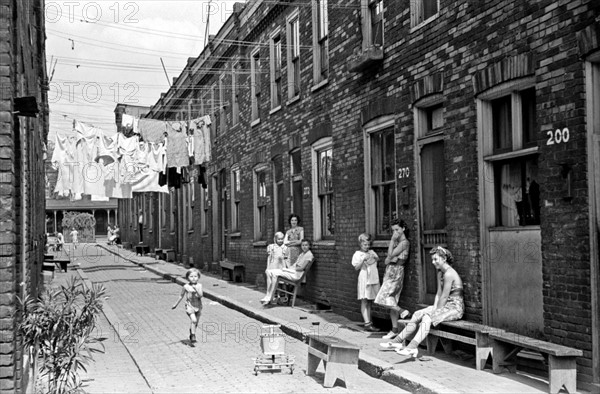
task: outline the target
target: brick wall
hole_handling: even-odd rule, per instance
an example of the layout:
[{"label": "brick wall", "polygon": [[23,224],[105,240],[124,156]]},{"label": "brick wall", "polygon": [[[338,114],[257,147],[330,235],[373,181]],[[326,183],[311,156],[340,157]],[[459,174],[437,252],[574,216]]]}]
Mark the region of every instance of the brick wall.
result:
[{"label": "brick wall", "polygon": [[[18,313],[16,296],[23,297],[27,295],[36,296],[39,290],[45,227],[45,212],[44,189],[35,186],[44,181],[42,142],[47,140],[48,122],[45,67],[43,6],[41,1],[25,2],[6,1],[0,4],[0,228],[0,391],[5,392],[25,392],[30,372],[27,350],[23,350],[22,341],[16,330],[22,316]],[[39,112],[36,117],[21,116],[15,113],[14,98],[31,96],[36,99]]]},{"label": "brick wall", "polygon": [[[531,289],[543,294],[544,339],[585,350],[578,366],[582,381],[591,382],[591,340],[590,259],[586,167],[586,114],[584,68],[578,52],[577,33],[598,22],[600,3],[589,0],[517,2],[503,0],[454,2],[441,0],[438,18],[421,28],[410,29],[410,1],[385,1],[385,56],[382,62],[362,72],[348,71],[348,59],[361,44],[360,9],[330,0],[329,21],[330,83],[313,90],[311,8],[298,1],[286,6],[263,2],[250,2],[235,18],[236,27],[227,33],[229,39],[260,44],[261,69],[260,124],[251,127],[249,56],[255,46],[247,45],[231,48],[224,44],[211,46],[197,61],[205,69],[212,67],[215,72],[193,76],[195,86],[207,88],[217,81],[220,73],[228,73],[229,58],[238,55],[242,61],[239,103],[240,123],[232,127],[228,109],[228,126],[213,142],[213,160],[210,164],[208,177],[237,163],[241,169],[240,236],[226,237],[227,258],[245,263],[248,282],[264,272],[266,242],[254,243],[253,167],[269,160],[293,139],[301,141],[303,185],[313,193],[310,140],[322,124],[330,123],[334,154],[333,173],[336,224],[334,242],[316,244],[313,249],[317,262],[312,268],[307,287],[309,300],[331,305],[335,311],[358,319],[359,305],[356,299],[356,273],[349,262],[357,246],[357,236],[366,229],[363,123],[392,110],[396,143],[396,168],[408,168],[411,174],[417,174],[413,106],[418,94],[427,97],[426,81],[429,77],[444,100],[444,152],[446,200],[447,243],[456,258],[455,267],[465,283],[466,320],[486,321],[486,283],[483,256],[489,246],[481,241],[480,196],[479,139],[476,94],[520,76],[523,70],[510,67],[525,63],[536,84],[536,133],[541,199],[541,239],[543,289]],[[406,221],[411,232],[412,251],[407,266],[402,302],[413,311],[423,300],[423,257],[420,250],[417,184],[414,175],[397,181],[398,195],[403,186],[408,189],[408,204],[398,204],[398,215]],[[301,99],[287,104],[287,73],[285,17],[295,9],[299,11],[301,52]],[[283,108],[271,114],[269,83],[269,34],[279,27],[282,33]],[[212,228],[207,238],[195,233],[188,240],[196,265],[212,260],[219,229]],[[285,219],[291,213],[289,155],[283,148]],[[303,199],[302,224],[309,239],[314,231],[312,199]],[[547,131],[567,127],[571,131],[569,144],[547,145]],[[272,197],[268,206],[268,243],[275,233]],[[561,170],[572,169],[571,195],[567,196]],[[194,207],[194,220],[199,223],[202,217],[198,203]],[[274,196],[270,173],[267,180],[267,195]],[[385,311],[375,308],[375,316],[385,319]],[[209,181],[209,198],[214,205],[212,186]],[[213,224],[211,206],[208,223]],[[375,249],[383,256],[385,248]]]}]

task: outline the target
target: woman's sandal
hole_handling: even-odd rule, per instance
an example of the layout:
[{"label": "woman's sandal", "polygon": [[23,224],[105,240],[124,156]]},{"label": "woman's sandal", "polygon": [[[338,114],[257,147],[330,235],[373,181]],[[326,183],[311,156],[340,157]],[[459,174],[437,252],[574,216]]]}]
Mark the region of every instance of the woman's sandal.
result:
[{"label": "woman's sandal", "polygon": [[388,349],[392,350],[397,349],[399,350],[404,348],[403,344],[402,343],[394,342],[382,342],[381,344],[380,342],[380,347],[385,348],[383,349]]},{"label": "woman's sandal", "polygon": [[404,349],[397,349],[395,350],[399,355],[413,357],[411,358],[416,358],[418,355],[418,349],[402,348]]}]

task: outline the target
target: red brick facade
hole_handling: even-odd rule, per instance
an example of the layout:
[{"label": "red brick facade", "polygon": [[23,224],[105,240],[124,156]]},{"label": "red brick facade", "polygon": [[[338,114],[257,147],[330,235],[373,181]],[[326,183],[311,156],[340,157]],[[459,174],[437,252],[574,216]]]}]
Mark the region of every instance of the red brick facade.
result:
[{"label": "red brick facade", "polygon": [[[287,216],[301,203],[305,237],[313,239],[316,261],[309,276],[307,298],[359,319],[356,295],[356,274],[350,263],[360,233],[378,229],[372,157],[376,137],[391,127],[393,131],[393,187],[387,193],[395,203],[394,214],[408,222],[412,246],[401,303],[412,310],[430,301],[428,247],[443,243],[455,254],[455,266],[465,283],[465,319],[486,323],[584,350],[584,357],[577,362],[582,383],[600,383],[599,303],[598,193],[593,186],[600,176],[599,161],[600,105],[600,55],[600,4],[591,0],[516,2],[502,0],[453,2],[441,0],[433,12],[416,7],[424,1],[383,1],[383,53],[380,47],[365,50],[362,41],[375,34],[364,29],[368,21],[357,2],[328,1],[328,64],[324,83],[313,61],[321,41],[315,39],[318,1],[283,4],[255,1],[239,6],[197,59],[192,59],[170,89],[147,116],[164,120],[186,119],[208,114],[213,118],[213,159],[208,166],[207,211],[203,210],[201,187],[194,180],[194,200],[187,199],[185,189],[174,191],[173,205],[168,202],[165,229],[156,228],[150,242],[172,245],[187,263],[190,256],[198,267],[225,258],[246,263],[246,279],[252,281],[265,270],[266,246],[280,228],[276,217],[281,214],[287,229]],[[330,141],[333,156],[331,172],[335,218],[333,236],[324,236],[317,195],[315,148]],[[289,20],[297,14],[299,22],[300,62],[300,97],[289,99]],[[266,169],[266,235],[257,237],[257,172]],[[273,44],[281,39],[282,104],[272,109]],[[240,168],[239,229],[233,231],[231,170]],[[280,157],[283,164],[283,204],[278,204],[276,169]],[[300,147],[302,173],[290,175],[292,153]],[[238,86],[239,122],[233,125],[234,100],[231,87]],[[302,193],[293,201],[293,182],[302,179]],[[258,97],[259,121],[253,118],[252,97]],[[250,83],[258,64],[260,90]],[[386,243],[383,237],[374,249],[384,255]],[[231,64],[238,64],[236,85],[232,80]],[[374,313],[385,322],[386,312],[378,308]],[[187,206],[192,206],[192,223],[187,218]],[[177,221],[170,232],[171,210]],[[220,78],[225,95],[218,96]],[[206,219],[207,231],[202,235],[201,224]]]}]

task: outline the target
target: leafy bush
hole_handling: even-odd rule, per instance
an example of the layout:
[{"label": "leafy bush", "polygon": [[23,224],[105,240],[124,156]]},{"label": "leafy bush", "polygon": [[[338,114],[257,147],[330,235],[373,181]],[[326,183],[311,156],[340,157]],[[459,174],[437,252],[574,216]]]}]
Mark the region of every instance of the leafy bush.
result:
[{"label": "leafy bush", "polygon": [[84,212],[69,211],[65,213],[61,223],[63,236],[65,237],[65,242],[69,243],[72,242],[70,233],[73,228],[76,228],[79,233],[78,238],[80,242],[95,242],[95,232],[96,220],[92,214]]},{"label": "leafy bush", "polygon": [[97,316],[102,310],[101,298],[105,295],[105,288],[101,285],[94,285],[90,288],[85,287],[81,279],[73,277],[63,286],[47,289],[37,300],[29,296],[20,301],[23,312],[23,320],[20,325],[19,329],[24,339],[24,345],[33,350],[36,361],[42,363],[39,367],[40,376],[47,382],[47,389],[49,393],[66,393],[78,390],[82,384],[78,374],[80,370],[86,371],[85,366],[93,359],[92,353],[104,351],[103,338],[93,338],[92,333],[95,327]]}]

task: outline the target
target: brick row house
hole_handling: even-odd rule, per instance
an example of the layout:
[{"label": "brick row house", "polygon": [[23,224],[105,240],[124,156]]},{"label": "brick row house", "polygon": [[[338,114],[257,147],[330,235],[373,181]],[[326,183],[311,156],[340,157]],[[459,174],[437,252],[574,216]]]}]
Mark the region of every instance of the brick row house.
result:
[{"label": "brick row house", "polygon": [[[229,19],[198,57],[190,59],[167,93],[153,106],[147,117],[166,120],[185,120],[208,114],[212,119],[212,158],[206,169],[206,190],[195,179],[166,195],[139,195],[119,208],[143,204],[153,221],[147,225],[149,244],[176,249],[180,261],[200,267],[225,258],[244,263],[248,282],[264,272],[267,246],[276,231],[285,231],[289,213],[299,214],[317,260],[308,277],[305,298],[359,320],[355,272],[350,263],[360,232],[374,234],[374,250],[385,255],[391,219],[398,217],[409,223],[411,247],[401,304],[413,310],[433,301],[437,283],[428,251],[435,245],[447,246],[455,255],[455,267],[465,282],[465,318],[584,350],[577,367],[580,382],[596,389],[600,381],[599,261],[600,191],[600,3],[591,0],[514,2],[505,0],[476,1],[418,0],[314,0],[283,2],[253,1],[236,5]],[[377,308],[374,313],[385,322],[386,312]]]},{"label": "brick row house", "polygon": [[25,1],[1,1],[0,8],[0,242],[0,393],[10,393],[31,391],[31,360],[17,329],[22,317],[18,304],[17,297],[23,298],[28,295],[36,296],[42,288],[41,271],[43,256],[45,225],[45,211],[44,189],[37,186],[44,183],[44,159],[48,130],[48,120],[47,79],[45,65],[44,1],[39,0]]}]

